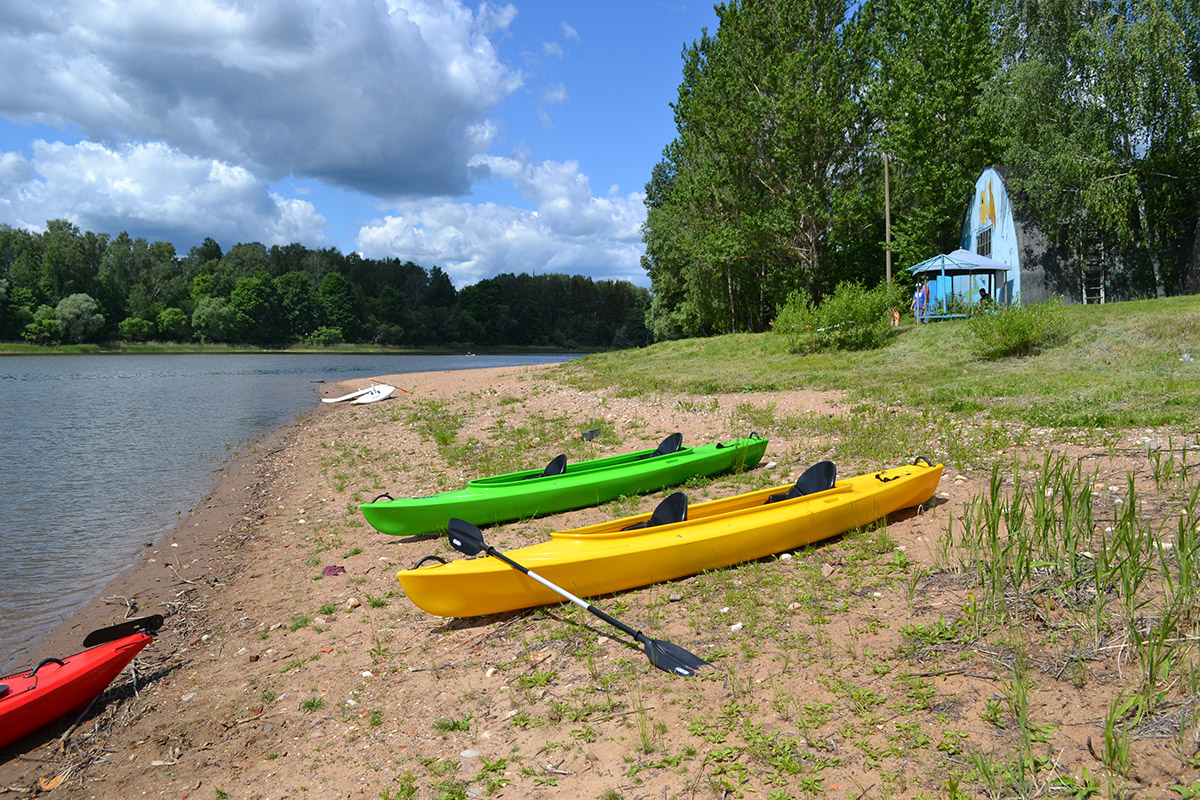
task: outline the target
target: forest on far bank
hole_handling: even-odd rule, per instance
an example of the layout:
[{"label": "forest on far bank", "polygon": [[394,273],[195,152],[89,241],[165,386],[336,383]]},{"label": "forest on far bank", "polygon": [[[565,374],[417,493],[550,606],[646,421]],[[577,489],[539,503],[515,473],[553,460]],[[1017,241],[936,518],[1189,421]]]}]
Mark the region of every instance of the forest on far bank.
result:
[{"label": "forest on far bank", "polygon": [[263,345],[366,343],[400,347],[450,345],[539,347],[603,349],[641,346],[651,342],[644,321],[650,292],[627,281],[595,281],[585,276],[501,274],[457,291],[445,271],[395,259],[371,259],[332,248],[313,250],[299,244],[267,247],[258,243],[238,243],[225,252],[211,237],[179,258],[172,243],[80,230],[67,220],[51,220],[41,233],[0,224],[0,340],[52,344],[106,341],[240,343]]}]

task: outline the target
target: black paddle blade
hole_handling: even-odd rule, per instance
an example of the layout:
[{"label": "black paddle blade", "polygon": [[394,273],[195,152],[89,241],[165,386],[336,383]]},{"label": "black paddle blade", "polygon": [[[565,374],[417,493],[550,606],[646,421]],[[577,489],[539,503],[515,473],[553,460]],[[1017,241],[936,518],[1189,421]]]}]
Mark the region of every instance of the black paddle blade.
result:
[{"label": "black paddle blade", "polygon": [[482,533],[476,526],[464,520],[457,518],[450,518],[448,525],[448,534],[450,543],[455,549],[464,554],[470,556],[477,554],[486,548]]},{"label": "black paddle blade", "polygon": [[83,641],[83,647],[90,647],[114,641],[141,632],[152,634],[162,627],[164,619],[161,615],[157,614],[130,620],[108,627],[96,630],[88,634]]},{"label": "black paddle blade", "polygon": [[650,638],[639,632],[635,638],[643,644],[646,654],[652,665],[666,672],[686,677],[693,676],[702,667],[712,667],[712,665],[694,654],[670,642]]}]

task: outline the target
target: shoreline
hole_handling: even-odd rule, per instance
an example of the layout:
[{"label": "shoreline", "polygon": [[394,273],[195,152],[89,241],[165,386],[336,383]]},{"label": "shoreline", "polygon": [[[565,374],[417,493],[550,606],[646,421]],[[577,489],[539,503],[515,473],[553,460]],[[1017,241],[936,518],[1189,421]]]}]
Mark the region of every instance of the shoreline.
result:
[{"label": "shoreline", "polygon": [[[175,593],[163,580],[164,567],[172,561],[181,562],[210,556],[212,550],[229,559],[230,544],[226,539],[237,530],[245,528],[244,511],[250,506],[245,497],[256,477],[255,472],[269,452],[288,446],[278,441],[312,412],[303,412],[298,419],[259,438],[243,449],[232,454],[215,477],[209,490],[168,530],[98,592],[96,596],[16,654],[3,669],[5,673],[21,669],[31,656],[65,655],[80,651],[82,639],[91,631],[131,618],[159,612],[148,610],[172,601]],[[127,598],[136,603],[136,609],[119,601]]]},{"label": "shoreline", "polygon": [[[471,374],[533,367],[495,367],[346,379],[320,384],[314,408],[300,412],[293,421],[250,442],[246,447],[231,454],[216,475],[209,490],[171,527],[87,602],[0,665],[0,674],[12,673],[40,660],[37,656],[65,656],[82,650],[82,639],[92,631],[127,619],[159,612],[154,609],[177,601],[181,584],[210,590],[225,585],[218,575],[216,583],[171,584],[169,578],[164,582],[164,572],[177,578],[179,565],[204,559],[210,572],[214,555],[228,564],[250,535],[249,527],[262,514],[253,517],[255,501],[262,501],[262,487],[268,480],[268,458],[296,445],[298,429],[316,415],[338,407],[320,402],[322,397],[337,396],[363,380],[398,383],[427,376],[462,375],[443,382],[458,389],[471,384]],[[134,600],[136,609],[117,600]],[[534,367],[554,367],[551,363]],[[165,625],[159,636],[168,632]]]}]

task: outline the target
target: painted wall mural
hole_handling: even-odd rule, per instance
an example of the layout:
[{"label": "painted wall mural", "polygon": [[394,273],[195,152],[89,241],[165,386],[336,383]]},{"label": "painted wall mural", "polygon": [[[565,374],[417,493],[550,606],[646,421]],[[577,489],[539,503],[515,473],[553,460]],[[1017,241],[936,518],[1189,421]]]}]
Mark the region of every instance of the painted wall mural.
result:
[{"label": "painted wall mural", "polygon": [[[973,198],[965,216],[960,243],[963,249],[1000,261],[1013,267],[1005,284],[996,286],[996,300],[1006,303],[1019,296],[1021,289],[1019,247],[1010,199],[1002,177],[993,167],[983,169],[976,181]],[[965,294],[974,290],[967,279],[957,279],[951,291]]]}]

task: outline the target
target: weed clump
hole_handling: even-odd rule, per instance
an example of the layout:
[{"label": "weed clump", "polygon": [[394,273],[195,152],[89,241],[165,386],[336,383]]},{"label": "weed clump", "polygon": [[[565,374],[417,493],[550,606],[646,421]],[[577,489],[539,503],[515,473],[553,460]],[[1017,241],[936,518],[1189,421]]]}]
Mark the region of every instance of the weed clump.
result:
[{"label": "weed clump", "polygon": [[1058,344],[1066,340],[1065,313],[1060,297],[1030,304],[1017,304],[998,308],[993,312],[975,315],[967,322],[974,352],[980,357],[989,360],[1034,354],[1044,348]]},{"label": "weed clump", "polygon": [[835,292],[816,304],[807,292],[799,290],[791,294],[772,325],[775,331],[787,337],[790,351],[797,353],[842,350],[850,351],[876,349],[886,345],[894,332],[891,322],[891,310],[902,305],[901,291],[893,284],[881,284],[869,290],[854,281],[838,284]]}]

